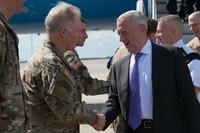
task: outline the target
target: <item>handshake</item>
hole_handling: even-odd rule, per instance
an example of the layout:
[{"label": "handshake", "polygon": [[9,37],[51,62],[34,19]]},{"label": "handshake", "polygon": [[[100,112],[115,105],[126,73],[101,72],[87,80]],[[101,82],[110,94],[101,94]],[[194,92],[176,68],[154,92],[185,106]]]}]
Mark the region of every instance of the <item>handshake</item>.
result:
[{"label": "handshake", "polygon": [[105,115],[104,114],[100,112],[96,112],[98,119],[98,120],[95,124],[91,125],[95,130],[100,131],[102,130],[105,125],[106,119],[105,120]]}]

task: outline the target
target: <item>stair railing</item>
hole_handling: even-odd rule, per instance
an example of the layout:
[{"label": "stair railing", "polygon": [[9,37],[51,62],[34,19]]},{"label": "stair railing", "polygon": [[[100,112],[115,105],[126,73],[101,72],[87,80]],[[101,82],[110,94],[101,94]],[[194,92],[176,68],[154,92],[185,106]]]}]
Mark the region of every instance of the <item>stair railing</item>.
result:
[{"label": "stair railing", "polygon": [[157,19],[157,11],[156,0],[148,0],[148,17],[153,19]]},{"label": "stair railing", "polygon": [[[149,18],[156,19],[157,19],[157,12],[156,1],[154,0],[137,0],[136,6],[136,10],[141,12]],[[147,3],[147,5],[144,4]]]}]

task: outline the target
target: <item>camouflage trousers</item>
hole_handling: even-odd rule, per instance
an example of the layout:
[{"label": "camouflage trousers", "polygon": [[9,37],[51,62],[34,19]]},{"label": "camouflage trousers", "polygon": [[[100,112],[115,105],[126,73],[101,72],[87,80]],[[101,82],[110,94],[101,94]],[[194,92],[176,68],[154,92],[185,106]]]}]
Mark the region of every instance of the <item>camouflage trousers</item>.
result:
[{"label": "camouflage trousers", "polygon": [[24,121],[22,120],[16,120],[11,122],[8,120],[0,118],[0,133],[25,133],[24,125]]}]

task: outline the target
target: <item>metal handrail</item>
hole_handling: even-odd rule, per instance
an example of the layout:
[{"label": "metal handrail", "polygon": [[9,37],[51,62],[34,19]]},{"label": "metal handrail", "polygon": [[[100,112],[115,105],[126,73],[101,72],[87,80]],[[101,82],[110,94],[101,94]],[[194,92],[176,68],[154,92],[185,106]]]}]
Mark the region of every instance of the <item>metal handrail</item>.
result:
[{"label": "metal handrail", "polygon": [[[154,0],[137,0],[136,6],[136,10],[141,12],[145,15],[148,15],[146,16],[153,19],[157,19],[157,12],[156,1]],[[147,1],[148,3],[148,7],[145,8],[144,1]]]},{"label": "metal handrail", "polygon": [[149,17],[153,19],[157,19],[157,10],[156,1],[154,0],[148,0],[148,17]]},{"label": "metal handrail", "polygon": [[145,16],[147,14],[146,11],[144,3],[144,0],[137,0],[136,5],[136,10],[142,12]]}]

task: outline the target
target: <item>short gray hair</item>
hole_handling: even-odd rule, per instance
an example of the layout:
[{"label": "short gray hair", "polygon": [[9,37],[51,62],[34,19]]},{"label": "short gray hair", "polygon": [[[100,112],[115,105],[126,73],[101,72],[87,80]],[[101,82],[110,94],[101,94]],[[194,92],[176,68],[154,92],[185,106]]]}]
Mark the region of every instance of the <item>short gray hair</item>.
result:
[{"label": "short gray hair", "polygon": [[191,14],[190,14],[188,18],[195,17],[200,17],[200,11],[196,11],[194,12]]},{"label": "short gray hair", "polygon": [[158,22],[169,22],[173,23],[173,27],[175,27],[181,35],[183,32],[183,23],[181,19],[178,15],[166,15],[168,16],[164,16],[159,19],[158,18]]},{"label": "short gray hair", "polygon": [[118,17],[117,22],[121,20],[122,19],[128,19],[130,23],[131,24],[135,24],[133,25],[137,24],[141,24],[141,23],[145,25],[147,27],[148,27],[147,24],[147,18],[140,12],[135,10],[132,10],[128,11],[124,13]]},{"label": "short gray hair", "polygon": [[65,2],[59,2],[56,6],[51,9],[45,19],[45,28],[48,34],[49,33],[56,32],[62,25],[67,24],[68,26],[68,28],[73,25],[73,24],[75,21],[75,17],[76,15],[80,16],[80,10],[76,7],[72,5]]}]

